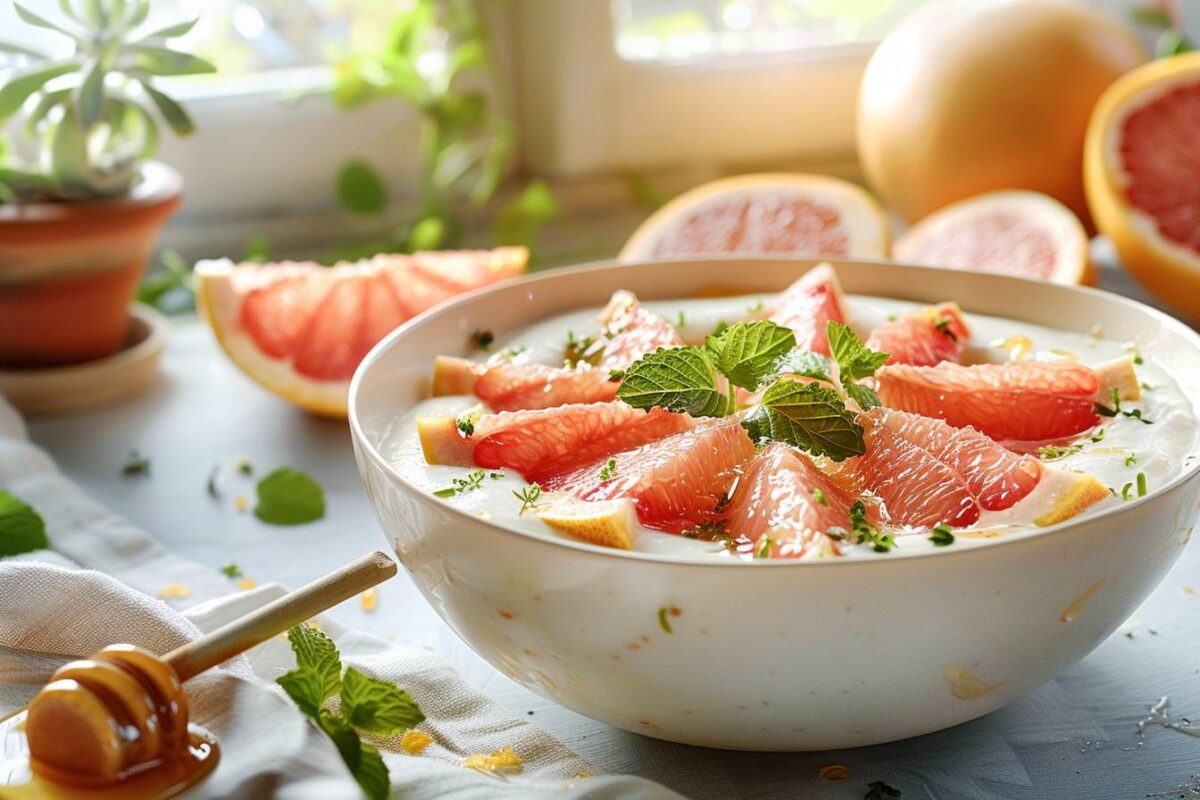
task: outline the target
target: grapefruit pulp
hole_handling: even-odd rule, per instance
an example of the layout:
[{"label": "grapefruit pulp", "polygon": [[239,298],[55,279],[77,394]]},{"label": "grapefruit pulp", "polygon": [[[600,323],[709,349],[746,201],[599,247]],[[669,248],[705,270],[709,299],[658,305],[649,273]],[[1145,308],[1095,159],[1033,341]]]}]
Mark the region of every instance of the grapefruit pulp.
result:
[{"label": "grapefruit pulp", "polygon": [[922,366],[931,366],[944,361],[960,361],[970,341],[970,331],[957,304],[943,303],[920,309],[897,319],[886,322],[873,331],[867,341],[867,346],[875,351],[889,353],[887,364],[908,364]]}]

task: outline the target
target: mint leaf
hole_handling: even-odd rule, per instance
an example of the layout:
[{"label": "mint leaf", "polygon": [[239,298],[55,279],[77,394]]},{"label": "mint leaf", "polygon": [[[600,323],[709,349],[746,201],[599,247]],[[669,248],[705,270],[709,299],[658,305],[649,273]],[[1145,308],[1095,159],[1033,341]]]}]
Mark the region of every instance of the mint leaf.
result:
[{"label": "mint leaf", "polygon": [[301,471],[289,468],[279,468],[260,480],[257,485],[258,502],[254,510],[255,516],[267,523],[277,525],[295,525],[308,523],[323,518],[325,514],[325,501],[323,489],[315,480]]},{"label": "mint leaf", "polygon": [[378,751],[373,745],[361,741],[357,732],[342,718],[323,710],[316,719],[320,728],[326,733],[334,744],[347,767],[369,800],[386,800],[390,794],[390,784],[387,768]]},{"label": "mint leaf", "polygon": [[805,350],[796,349],[782,358],[776,365],[778,373],[797,375],[827,382],[832,382],[830,375],[831,363],[830,359],[820,354]]},{"label": "mint leaf", "polygon": [[778,362],[796,348],[795,336],[792,330],[769,320],[735,323],[717,334],[708,336],[705,345],[716,366],[734,385],[753,391],[768,378],[778,373]]},{"label": "mint leaf", "polygon": [[424,721],[424,716],[409,694],[391,683],[367,676],[351,667],[347,669],[342,679],[341,696],[341,713],[354,727],[385,736],[414,727]]},{"label": "mint leaf", "polygon": [[827,335],[831,353],[839,368],[839,377],[843,385],[870,376],[887,361],[889,354],[875,351],[867,348],[848,325],[830,320],[827,324]]},{"label": "mint leaf", "polygon": [[327,698],[338,692],[341,685],[341,665],[339,652],[331,639],[321,631],[307,625],[298,625],[288,630],[288,640],[296,657],[297,665],[300,670],[309,670],[317,675],[319,681],[320,699],[318,706]]},{"label": "mint leaf", "polygon": [[839,461],[865,452],[862,427],[856,423],[854,413],[847,409],[841,396],[834,390],[811,383],[805,383],[789,380],[779,380],[770,386],[764,394],[761,413],[755,415],[747,426],[752,436],[786,442],[817,455],[823,455]]},{"label": "mint leaf", "polygon": [[732,398],[721,390],[716,368],[709,353],[697,347],[662,348],[641,358],[626,370],[616,396],[629,405],[639,408],[661,407],[674,412],[685,412],[694,416],[721,417],[732,413],[734,406]]},{"label": "mint leaf", "polygon": [[325,699],[322,675],[314,670],[305,668],[298,668],[277,677],[276,681],[303,713],[315,719],[321,711],[321,707]]},{"label": "mint leaf", "polygon": [[844,385],[843,387],[850,399],[854,400],[864,411],[881,405],[880,397],[871,389],[861,384],[851,382]]},{"label": "mint leaf", "polygon": [[11,556],[49,548],[49,541],[45,531],[45,523],[41,516],[31,507],[8,492],[0,490],[0,557]]}]

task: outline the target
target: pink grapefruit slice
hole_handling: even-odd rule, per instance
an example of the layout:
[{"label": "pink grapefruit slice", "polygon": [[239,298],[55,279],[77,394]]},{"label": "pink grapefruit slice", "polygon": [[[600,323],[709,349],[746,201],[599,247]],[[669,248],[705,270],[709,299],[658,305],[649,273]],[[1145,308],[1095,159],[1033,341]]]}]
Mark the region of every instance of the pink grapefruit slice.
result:
[{"label": "pink grapefruit slice", "polygon": [[1079,363],[1066,361],[1050,362],[1031,361],[964,366],[948,362],[929,367],[895,365],[882,367],[875,375],[879,397],[885,406],[944,420],[957,428],[970,426],[996,440],[1039,441],[1075,436],[1093,427],[1101,421],[1094,404],[1108,404],[1109,390],[1116,387],[1122,399],[1138,399],[1137,384],[1130,359],[1119,359],[1095,369]]},{"label": "pink grapefruit slice", "polygon": [[960,361],[970,342],[970,331],[957,304],[943,303],[938,305],[923,308],[899,318],[884,323],[873,331],[867,341],[867,346],[876,351],[889,353],[888,364],[908,364],[920,366],[931,366],[944,361]]},{"label": "pink grapefruit slice", "polygon": [[842,291],[835,272],[829,264],[821,264],[811,269],[784,291],[770,317],[772,321],[789,328],[794,332],[798,347],[826,355],[830,354],[826,331],[828,321],[845,322],[846,317],[842,301]]},{"label": "pink grapefruit slice", "polygon": [[739,468],[754,455],[754,445],[739,422],[731,417],[717,421],[700,423],[690,430],[611,456],[611,466],[607,458],[545,480],[542,489],[563,492],[586,501],[603,501],[626,497],[632,499],[639,520],[645,526],[675,533],[691,530],[718,519],[718,510]]},{"label": "pink grapefruit slice", "polygon": [[901,262],[962,270],[999,273],[1069,284],[1094,283],[1095,277],[1088,250],[1088,236],[1082,224],[1071,210],[1054,198],[1035,192],[1013,190],[987,193],[963,200],[941,209],[922,219],[898,238],[892,250],[892,258]]},{"label": "pink grapefruit slice", "polygon": [[497,250],[381,255],[366,261],[324,267],[312,262],[268,264],[246,263],[235,265],[228,260],[200,262],[195,269],[197,303],[226,353],[248,376],[290,402],[318,414],[344,418],[350,379],[362,358],[381,338],[411,317],[461,293],[524,273],[528,254],[524,248],[502,248]]},{"label": "pink grapefruit slice", "polygon": [[657,210],[635,231],[619,254],[622,261],[700,255],[785,253],[811,257],[885,258],[890,240],[890,224],[885,213],[872,196],[854,184],[831,177],[797,174],[758,174],[716,180],[686,192]]},{"label": "pink grapefruit slice", "polygon": [[762,552],[762,538],[767,537],[766,552],[770,558],[810,558],[841,554],[840,544],[825,533],[835,528],[850,529],[849,509],[854,500],[828,476],[819,470],[807,456],[784,444],[775,443],[768,446],[748,463],[738,481],[731,501],[726,510],[726,530],[732,535],[746,537],[755,542],[754,553]]},{"label": "pink grapefruit slice", "polygon": [[569,404],[551,408],[459,417],[418,416],[416,422],[419,436],[426,459],[430,464],[472,465],[490,469],[511,468],[530,481],[539,483],[549,476],[558,475],[616,452],[630,449],[690,429],[695,423],[689,416],[658,409],[647,411],[615,401],[607,403]]}]

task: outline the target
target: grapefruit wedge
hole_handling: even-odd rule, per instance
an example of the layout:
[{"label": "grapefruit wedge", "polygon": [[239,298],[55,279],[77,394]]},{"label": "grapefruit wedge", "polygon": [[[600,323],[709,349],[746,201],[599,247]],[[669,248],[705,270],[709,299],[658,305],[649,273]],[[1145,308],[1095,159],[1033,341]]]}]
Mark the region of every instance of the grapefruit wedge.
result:
[{"label": "grapefruit wedge", "polygon": [[948,362],[926,367],[899,365],[883,366],[875,375],[878,395],[885,406],[941,419],[956,427],[972,427],[995,440],[1032,442],[1058,439],[1082,433],[1101,422],[1094,406],[1109,403],[1110,391],[1115,388],[1122,400],[1136,400],[1140,396],[1131,358],[1121,358],[1094,368],[1079,363],[1064,361],[1050,362],[1032,361],[964,366]]},{"label": "grapefruit wedge", "polygon": [[615,452],[626,450],[690,429],[695,423],[690,417],[656,408],[648,411],[635,408],[618,401],[605,403],[571,404],[551,408],[455,417],[418,416],[416,421],[418,433],[426,459],[430,464],[472,465],[490,469],[509,468],[517,471],[528,481],[540,483],[547,478],[596,461]]},{"label": "grapefruit wedge", "polygon": [[206,261],[198,263],[195,270],[197,304],[226,353],[247,375],[281,397],[306,410],[330,417],[345,417],[349,382],[359,362],[381,338],[408,319],[458,294],[524,273],[528,255],[524,248],[503,248],[495,250],[383,255],[355,263],[343,263],[327,268],[312,262],[267,264]]},{"label": "grapefruit wedge", "polygon": [[931,366],[944,361],[960,361],[969,344],[971,333],[956,303],[943,303],[936,306],[930,306],[885,323],[874,330],[868,339],[867,346],[871,349],[889,354],[887,364],[908,364],[920,366]]},{"label": "grapefruit wedge", "polygon": [[633,503],[639,520],[645,526],[675,533],[691,530],[718,519],[718,510],[739,468],[754,455],[754,446],[740,423],[731,417],[702,423],[689,430],[546,479],[542,484],[544,490],[560,491],[585,501],[603,501],[628,497]]},{"label": "grapefruit wedge", "polygon": [[631,292],[621,291],[614,294],[601,316],[603,332],[598,345],[603,347],[597,366],[583,361],[569,368],[502,360],[480,364],[464,359],[442,356],[435,358],[433,389],[434,396],[472,393],[496,411],[545,408],[571,403],[589,403],[609,401],[615,398],[618,383],[609,379],[611,370],[623,370],[642,356],[659,348],[680,346],[684,342],[672,325],[643,308]]},{"label": "grapefruit wedge", "polygon": [[839,179],[815,175],[781,174],[748,175],[712,181],[684,193],[653,213],[632,235],[618,256],[624,260],[724,254],[789,254],[811,257],[886,258],[890,237],[890,226],[886,215],[875,199],[860,187]]},{"label": "grapefruit wedge", "polygon": [[1159,297],[1192,316],[1200,317],[1200,158],[1196,144],[1200,139],[1200,51],[1152,61],[1117,80],[1103,93],[1092,114],[1085,145],[1084,176],[1088,203],[1100,232],[1112,239],[1121,261],[1138,280]]},{"label": "grapefruit wedge", "polygon": [[964,270],[999,273],[1069,284],[1095,283],[1095,273],[1089,257],[1087,232],[1072,211],[1053,197],[1030,191],[1000,191],[983,194],[960,201],[935,212],[916,223],[898,238],[892,250],[893,259],[907,263]]},{"label": "grapefruit wedge", "polygon": [[754,553],[762,552],[762,536],[769,539],[766,551],[771,558],[813,558],[840,554],[840,544],[825,533],[833,528],[850,529],[849,507],[854,501],[842,488],[817,468],[807,456],[784,444],[774,442],[753,458],[745,468],[726,510],[727,531],[732,535],[743,536],[755,542]]},{"label": "grapefruit wedge", "polygon": [[828,321],[845,322],[846,317],[842,301],[842,291],[835,272],[829,264],[821,264],[811,269],[781,294],[779,301],[770,317],[772,321],[789,328],[794,332],[798,347],[826,355],[830,354],[826,331]]}]

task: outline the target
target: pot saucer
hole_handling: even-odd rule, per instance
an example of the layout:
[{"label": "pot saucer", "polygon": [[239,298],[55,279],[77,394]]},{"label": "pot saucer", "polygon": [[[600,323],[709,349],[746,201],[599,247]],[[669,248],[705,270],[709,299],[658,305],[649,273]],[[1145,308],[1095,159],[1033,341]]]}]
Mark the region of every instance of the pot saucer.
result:
[{"label": "pot saucer", "polygon": [[141,304],[131,304],[129,308],[129,324],[123,349],[112,356],[87,362],[59,367],[16,369],[0,369],[0,393],[19,410],[28,414],[50,414],[75,412],[112,404],[131,398],[147,389],[156,375],[158,363],[167,341],[170,323],[160,312]]}]

